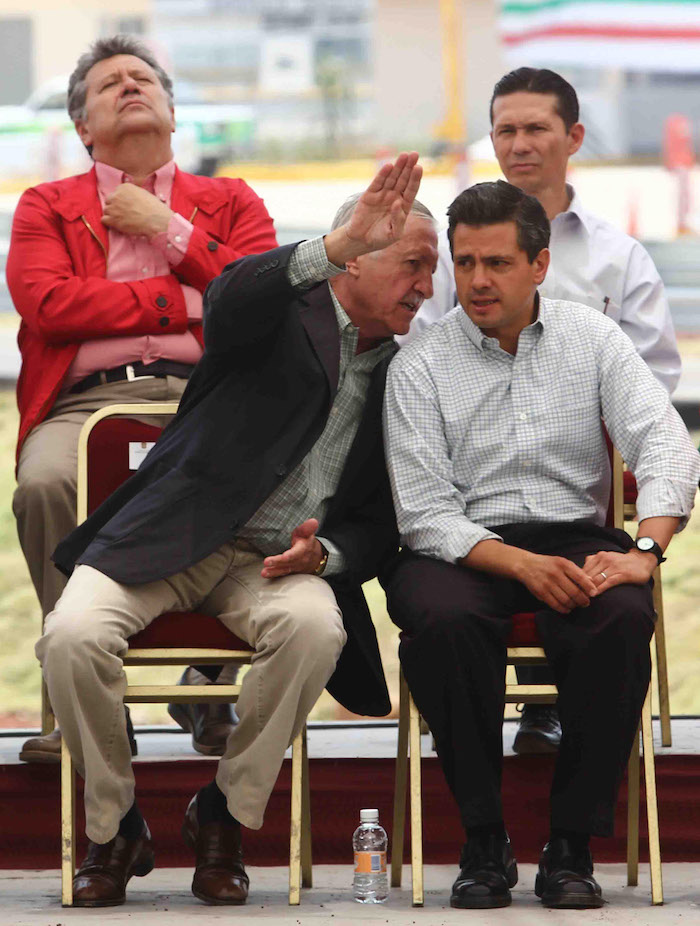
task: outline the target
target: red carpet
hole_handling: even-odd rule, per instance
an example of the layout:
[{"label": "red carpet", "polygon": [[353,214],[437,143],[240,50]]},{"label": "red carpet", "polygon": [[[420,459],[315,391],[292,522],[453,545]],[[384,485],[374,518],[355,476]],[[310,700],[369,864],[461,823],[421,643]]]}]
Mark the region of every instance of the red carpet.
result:
[{"label": "red carpet", "polygon": [[[351,838],[362,807],[379,807],[380,819],[390,834],[394,768],[393,759],[311,759],[312,825],[314,860],[319,863],[348,863],[351,858]],[[17,764],[0,766],[0,805],[3,811],[0,832],[0,868],[59,868],[59,767]],[[163,867],[190,866],[192,859],[183,845],[179,830],[187,803],[196,790],[213,778],[215,761],[136,763],[138,802],[150,825],[156,845],[157,864]],[[700,756],[657,756],[662,856],[664,861],[700,861]],[[547,795],[553,762],[547,757],[507,757],[504,770],[505,817],[518,859],[524,862],[536,862],[547,833]],[[423,760],[424,848],[426,863],[456,863],[463,836],[456,813],[435,757]],[[244,832],[245,858],[250,865],[285,865],[288,861],[290,762],[285,762],[268,809],[263,830]],[[596,840],[593,849],[597,862],[625,860],[625,791],[618,809],[617,836],[610,840]],[[84,853],[84,840],[79,840],[78,857]],[[81,809],[77,832],[84,832]],[[641,860],[647,858],[643,840]]]}]

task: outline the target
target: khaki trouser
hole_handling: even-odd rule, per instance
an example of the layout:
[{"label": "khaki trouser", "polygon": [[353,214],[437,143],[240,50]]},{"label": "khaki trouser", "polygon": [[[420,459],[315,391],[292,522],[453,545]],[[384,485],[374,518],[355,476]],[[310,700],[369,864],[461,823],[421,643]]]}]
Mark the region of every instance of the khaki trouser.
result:
[{"label": "khaki trouser", "polygon": [[[33,428],[23,444],[18,463],[17,478],[18,484],[13,497],[13,509],[17,522],[19,539],[44,616],[53,609],[66,583],[66,579],[52,563],[51,556],[59,542],[76,526],[77,445],[80,431],[84,423],[93,412],[107,405],[121,403],[178,402],[186,385],[186,380],[176,377],[135,380],[97,386],[78,394],[65,393],[59,396],[47,418]],[[158,424],[160,420],[154,417],[149,423]]]},{"label": "khaki trouser", "polygon": [[126,682],[122,659],[127,649],[127,639],[165,611],[194,609],[217,616],[229,629],[256,649],[243,683],[237,709],[240,721],[230,736],[217,773],[217,783],[226,796],[230,813],[248,828],[261,828],[264,811],[288,746],[295,737],[331,675],[346,639],[339,608],[329,585],[320,578],[305,574],[265,580],[260,575],[263,557],[246,543],[228,543],[195,566],[164,580],[133,586],[121,585],[88,565],[77,567],[57,605],[46,620],[45,631],[36,648],[57,719],[77,767],[85,780],[86,833],[96,843],[108,842],[116,833],[120,820],[134,802],[134,780],[122,706]]}]

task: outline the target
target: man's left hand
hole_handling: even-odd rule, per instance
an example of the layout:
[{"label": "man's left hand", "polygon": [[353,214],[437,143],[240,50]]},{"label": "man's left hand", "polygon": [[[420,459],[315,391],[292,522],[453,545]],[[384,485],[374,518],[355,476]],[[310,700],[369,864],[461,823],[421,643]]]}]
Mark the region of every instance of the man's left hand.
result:
[{"label": "man's left hand", "polygon": [[323,557],[323,548],[315,536],[319,526],[318,519],[310,518],[292,531],[290,548],[282,554],[266,557],[264,561],[264,567],[261,572],[261,576],[265,578],[273,578],[301,573],[314,574],[319,566]]},{"label": "man's left hand", "polygon": [[151,238],[158,234],[167,232],[170,219],[173,214],[172,210],[155,196],[142,188],[130,183],[122,183],[105,201],[102,219],[103,224],[124,234],[132,236],[142,235]]},{"label": "man's left hand", "polygon": [[597,584],[596,595],[599,595],[608,589],[621,584],[644,585],[649,581],[657,565],[657,560],[654,554],[633,550],[628,553],[620,553],[609,551],[603,551],[586,557],[583,568],[584,573],[589,576]]}]

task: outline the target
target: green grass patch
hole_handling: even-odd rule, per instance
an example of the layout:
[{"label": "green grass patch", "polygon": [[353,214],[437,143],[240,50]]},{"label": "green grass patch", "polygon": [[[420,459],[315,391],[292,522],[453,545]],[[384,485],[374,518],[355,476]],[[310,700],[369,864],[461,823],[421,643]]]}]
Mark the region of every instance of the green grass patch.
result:
[{"label": "green grass patch", "polygon": [[[40,612],[17,539],[11,503],[14,486],[14,451],[18,420],[13,390],[0,390],[0,641],[0,726],[38,726],[40,713],[40,671],[34,655],[34,646],[41,627]],[[664,595],[672,709],[673,714],[700,714],[700,645],[700,611],[697,606],[700,598],[700,518],[696,514],[685,531],[674,539],[670,547],[668,561],[663,568]],[[383,591],[374,580],[365,589],[370,602],[395,713],[398,705],[398,631],[388,618]],[[163,705],[134,705],[132,710],[137,723],[169,723]],[[325,692],[311,715],[312,719],[331,719],[349,715]],[[171,682],[178,676],[178,669],[130,669],[130,677]]]}]

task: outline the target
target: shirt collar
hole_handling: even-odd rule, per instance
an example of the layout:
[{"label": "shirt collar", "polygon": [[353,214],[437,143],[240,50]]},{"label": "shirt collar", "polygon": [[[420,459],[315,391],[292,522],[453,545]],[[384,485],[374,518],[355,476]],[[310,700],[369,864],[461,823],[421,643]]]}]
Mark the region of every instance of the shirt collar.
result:
[{"label": "shirt collar", "polygon": [[[117,188],[122,182],[127,182],[131,179],[128,174],[103,162],[95,161],[95,167],[99,197],[102,204]],[[159,168],[147,178],[144,188],[153,193],[162,201],[169,204],[171,196],[175,170],[175,161],[171,160]]]},{"label": "shirt collar", "polygon": [[[334,307],[339,330],[341,336],[346,333],[354,337],[356,344],[359,337],[359,328],[355,326],[347,313],[342,306],[336,295],[334,288],[329,283],[329,287]],[[389,352],[393,352],[396,348],[396,344],[393,338],[389,337],[379,342],[375,348],[365,352],[365,355],[375,356],[375,350],[377,357]]]},{"label": "shirt collar", "polygon": [[591,216],[584,207],[580,198],[572,185],[566,183],[566,189],[569,195],[569,205],[565,211],[559,214],[554,218],[573,216],[591,234]]},{"label": "shirt collar", "polygon": [[[469,339],[479,350],[483,352],[485,346],[491,342],[498,343],[496,339],[488,336],[476,325],[472,321],[462,307],[458,304],[459,314],[459,321],[463,331]],[[546,320],[548,313],[546,306],[546,301],[541,298],[539,292],[535,291],[535,305],[537,312],[535,320],[526,328],[538,329],[544,329],[546,325]]]}]

